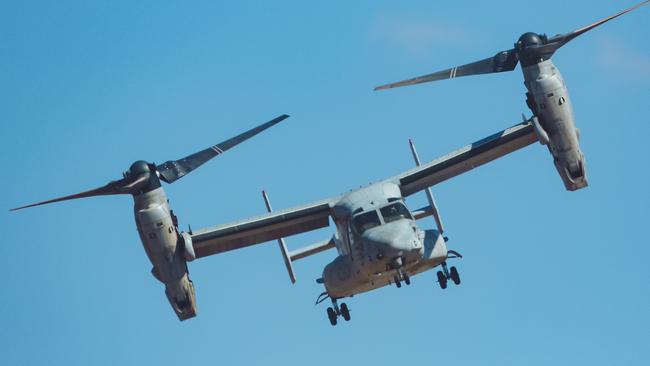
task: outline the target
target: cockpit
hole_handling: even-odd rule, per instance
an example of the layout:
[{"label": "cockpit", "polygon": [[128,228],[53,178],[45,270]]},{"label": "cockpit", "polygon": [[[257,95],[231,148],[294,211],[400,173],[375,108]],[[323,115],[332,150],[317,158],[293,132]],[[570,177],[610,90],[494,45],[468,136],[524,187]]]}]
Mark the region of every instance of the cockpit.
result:
[{"label": "cockpit", "polygon": [[390,205],[380,208],[380,211],[385,223],[388,223],[402,219],[414,220],[413,219],[412,215],[402,202],[396,202]]},{"label": "cockpit", "polygon": [[371,228],[403,219],[414,220],[411,214],[404,204],[401,202],[394,202],[377,210],[370,211],[359,214],[353,218],[353,225],[356,231],[360,234]]},{"label": "cockpit", "polygon": [[367,230],[374,227],[381,225],[379,217],[376,210],[366,212],[358,215],[354,217],[353,222],[354,227],[358,233],[362,233]]}]

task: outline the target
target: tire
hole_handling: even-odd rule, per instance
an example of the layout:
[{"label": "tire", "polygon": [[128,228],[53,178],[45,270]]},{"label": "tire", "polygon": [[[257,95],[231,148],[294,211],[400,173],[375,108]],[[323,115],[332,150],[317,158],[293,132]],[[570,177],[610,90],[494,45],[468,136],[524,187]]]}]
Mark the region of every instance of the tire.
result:
[{"label": "tire", "polygon": [[401,288],[401,282],[399,278],[400,277],[394,276],[393,281],[394,279],[395,285],[398,287],[396,288]]},{"label": "tire", "polygon": [[349,310],[346,303],[342,303],[340,307],[340,310],[341,314],[345,321],[349,321],[351,319],[350,315]]},{"label": "tire", "polygon": [[337,315],[333,308],[332,307],[328,307],[327,310],[327,314],[330,322],[332,326],[335,326],[337,323]]},{"label": "tire", "polygon": [[438,281],[441,288],[442,289],[446,289],[447,287],[447,280],[443,272],[442,271],[438,271],[437,274]]},{"label": "tire", "polygon": [[461,282],[458,272],[456,268],[457,267],[452,266],[450,269],[450,276],[455,285],[459,285]]},{"label": "tire", "polygon": [[403,275],[404,281],[406,285],[410,285],[411,284],[410,277],[409,278],[408,274],[404,273]]}]

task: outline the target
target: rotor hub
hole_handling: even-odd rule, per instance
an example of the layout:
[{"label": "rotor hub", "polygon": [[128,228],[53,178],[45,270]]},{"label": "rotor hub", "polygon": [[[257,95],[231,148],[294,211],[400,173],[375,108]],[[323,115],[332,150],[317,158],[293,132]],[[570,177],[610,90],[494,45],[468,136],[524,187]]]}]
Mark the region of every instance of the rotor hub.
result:
[{"label": "rotor hub", "polygon": [[128,170],[125,174],[126,177],[132,178],[137,177],[141,175],[151,173],[149,165],[150,164],[145,161],[141,160],[138,160],[132,164]]},{"label": "rotor hub", "polygon": [[545,35],[541,35],[533,32],[529,32],[522,34],[519,38],[517,43],[520,47],[524,48],[530,46],[534,46],[543,45],[545,42],[547,37]]},{"label": "rotor hub", "polygon": [[148,192],[161,186],[161,184],[157,176],[155,165],[142,160],[138,160],[131,165],[127,172],[123,174],[131,186],[129,189],[129,193],[133,195],[138,195],[142,193]]},{"label": "rotor hub", "polygon": [[547,43],[548,39],[545,34],[539,34],[532,32],[527,32],[520,36],[515,46],[520,63],[524,67],[538,63],[544,60],[544,57],[537,51],[539,48]]}]

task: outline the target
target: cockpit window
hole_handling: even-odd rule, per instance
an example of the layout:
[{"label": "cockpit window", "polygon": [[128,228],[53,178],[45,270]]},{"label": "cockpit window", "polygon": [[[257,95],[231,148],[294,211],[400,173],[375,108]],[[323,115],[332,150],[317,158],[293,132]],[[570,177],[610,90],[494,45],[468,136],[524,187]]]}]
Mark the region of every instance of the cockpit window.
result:
[{"label": "cockpit window", "polygon": [[374,210],[355,216],[353,222],[354,226],[358,233],[363,233],[364,231],[381,224],[377,212]]},{"label": "cockpit window", "polygon": [[407,219],[411,220],[413,219],[410,213],[406,207],[400,202],[397,202],[391,205],[387,206],[380,209],[382,215],[385,223],[396,221],[402,219]]}]

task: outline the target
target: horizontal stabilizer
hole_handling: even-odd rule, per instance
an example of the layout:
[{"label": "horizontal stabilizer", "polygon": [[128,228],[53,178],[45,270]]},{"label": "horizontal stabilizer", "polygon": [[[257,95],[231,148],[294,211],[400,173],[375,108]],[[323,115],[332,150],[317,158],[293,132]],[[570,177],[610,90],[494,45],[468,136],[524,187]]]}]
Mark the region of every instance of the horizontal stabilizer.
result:
[{"label": "horizontal stabilizer", "polygon": [[428,217],[433,215],[433,210],[431,206],[426,206],[421,208],[420,208],[411,212],[412,216],[417,220]]},{"label": "horizontal stabilizer", "polygon": [[[319,242],[299,249],[295,251],[289,252],[283,237],[278,238],[278,242],[281,253],[291,281],[293,283],[297,282],[293,266],[293,261],[327,250],[336,246],[335,235],[331,239]],[[262,191],[263,198],[268,212],[271,213],[273,212],[269,198],[266,192]]]},{"label": "horizontal stabilizer", "polygon": [[307,257],[332,248],[336,247],[335,240],[334,236],[331,239],[323,241],[298,249],[294,251],[290,252],[290,260],[293,261]]}]

